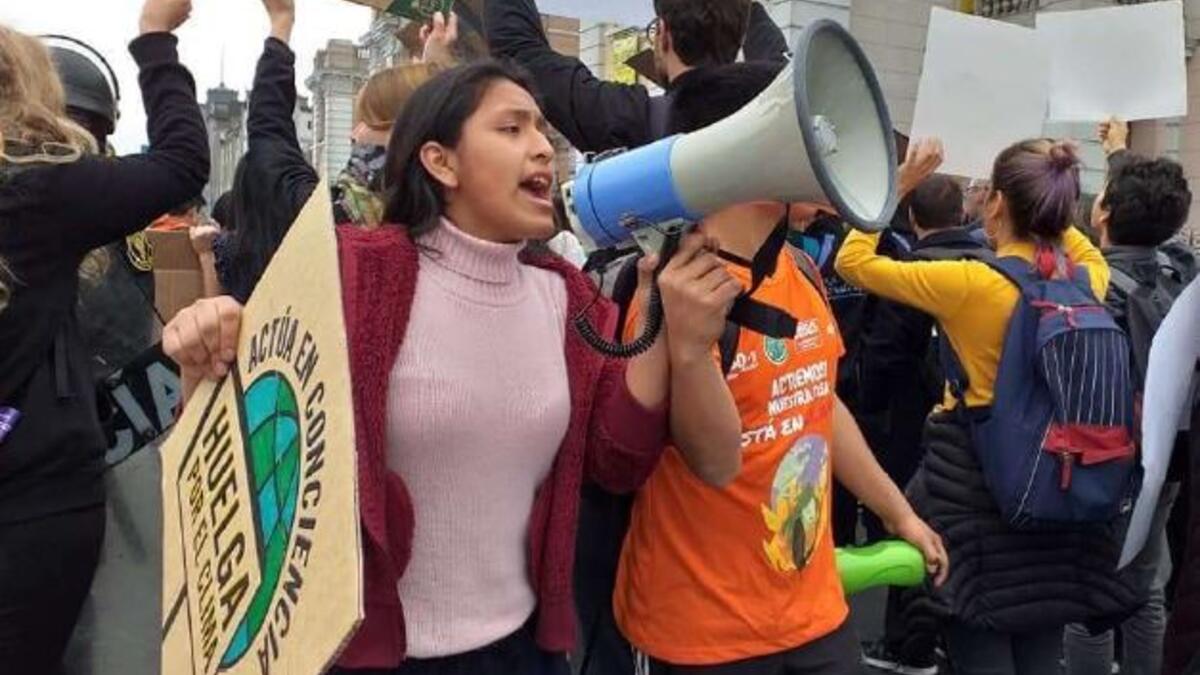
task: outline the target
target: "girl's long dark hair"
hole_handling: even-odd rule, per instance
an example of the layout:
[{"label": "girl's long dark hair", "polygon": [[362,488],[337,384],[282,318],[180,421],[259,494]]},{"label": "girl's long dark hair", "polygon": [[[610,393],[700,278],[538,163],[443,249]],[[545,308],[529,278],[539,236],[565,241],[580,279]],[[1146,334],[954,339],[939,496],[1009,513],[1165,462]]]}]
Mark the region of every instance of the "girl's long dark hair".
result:
[{"label": "girl's long dark hair", "polygon": [[226,291],[242,302],[246,301],[266,269],[297,215],[295,208],[291,201],[279,193],[277,186],[269,185],[265,179],[270,173],[254,166],[259,157],[246,154],[237,166],[227,205],[226,218],[229,222],[218,221],[230,234],[227,252],[227,263],[221,266],[222,275],[221,282]]},{"label": "girl's long dark hair", "polygon": [[426,143],[435,142],[450,148],[456,147],[460,140],[465,122],[474,114],[490,85],[500,80],[510,81],[526,90],[537,99],[536,91],[528,74],[516,65],[494,60],[482,60],[440,73],[418,88],[395,123],[390,140],[384,179],[386,196],[384,222],[404,227],[414,240],[435,228],[445,209],[446,201],[441,184],[427,172],[419,157],[421,149]]}]

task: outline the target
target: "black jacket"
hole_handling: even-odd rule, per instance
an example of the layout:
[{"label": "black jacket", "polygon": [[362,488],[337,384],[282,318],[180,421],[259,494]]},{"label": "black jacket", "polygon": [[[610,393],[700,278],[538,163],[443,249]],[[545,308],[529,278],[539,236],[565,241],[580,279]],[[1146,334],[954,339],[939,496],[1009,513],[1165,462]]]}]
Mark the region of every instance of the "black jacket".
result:
[{"label": "black jacket", "polygon": [[[295,55],[286,44],[274,38],[267,38],[257,67],[247,113],[247,150],[235,189],[247,191],[254,199],[273,200],[282,205],[279,210],[270,209],[285,223],[272,233],[248,233],[239,223],[237,232],[222,235],[215,247],[217,273],[223,289],[241,303],[246,302],[265,270],[265,264],[279,247],[288,229],[305,205],[319,182],[319,176],[302,153],[293,116],[297,98],[295,79]],[[266,255],[252,259],[235,259],[233,237],[251,237],[254,246],[263,248]]]},{"label": "black jacket", "polygon": [[11,303],[0,315],[0,405],[17,408],[23,417],[0,447],[0,524],[102,503],[103,493],[100,477],[105,442],[98,421],[88,354],[75,317],[79,265],[87,252],[139,230],[156,217],[200,194],[209,176],[209,149],[191,75],[178,61],[175,37],[168,34],[149,34],[134,40],[129,49],[140,68],[140,82],[147,114],[150,149],[146,154],[118,158],[86,157],[68,164],[0,165],[0,253],[15,278]]},{"label": "black jacket", "polygon": [[[1159,275],[1163,273],[1159,257],[1161,253],[1170,264],[1171,268],[1179,272],[1181,285],[1185,286],[1197,275],[1197,261],[1194,253],[1182,245],[1169,243],[1158,248],[1139,246],[1111,246],[1104,249],[1103,254],[1110,267],[1117,269],[1140,283],[1150,285],[1155,284]],[[1124,328],[1123,320],[1127,298],[1125,292],[1116,284],[1110,284],[1105,303]]]},{"label": "black jacket", "polygon": [[950,574],[947,582],[933,593],[931,607],[944,618],[951,617],[978,628],[1015,633],[1059,629],[1068,622],[1085,622],[1106,625],[1123,618],[1145,600],[1115,572],[1121,546],[1122,524],[1020,533],[1006,526],[986,486],[965,425],[958,422],[953,412],[931,415],[926,430],[924,459],[906,492],[915,509],[941,536],[949,554]]},{"label": "black jacket", "polygon": [[[600,152],[617,148],[633,148],[645,145],[665,135],[665,105],[652,97],[644,86],[601,81],[578,59],[557,53],[551,47],[544,33],[535,0],[486,0],[484,28],[491,52],[495,57],[512,59],[531,72],[543,98],[542,107],[549,122],[579,150],[585,152]],[[786,41],[763,7],[756,2],[752,6],[744,50],[747,60],[785,61],[787,52]]]}]

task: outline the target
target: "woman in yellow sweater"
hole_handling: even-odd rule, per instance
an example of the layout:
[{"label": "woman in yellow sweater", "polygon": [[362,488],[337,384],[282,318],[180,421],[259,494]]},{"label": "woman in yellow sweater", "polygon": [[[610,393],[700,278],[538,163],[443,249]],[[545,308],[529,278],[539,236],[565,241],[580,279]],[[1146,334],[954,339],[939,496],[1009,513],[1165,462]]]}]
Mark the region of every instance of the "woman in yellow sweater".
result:
[{"label": "woman in yellow sweater", "polygon": [[[1018,288],[983,262],[966,260],[960,261],[902,262],[875,253],[880,235],[855,231],[847,237],[837,257],[836,270],[844,280],[871,293],[922,310],[937,320],[960,359],[970,382],[966,400],[969,407],[989,405],[1008,320],[1019,297]],[[1070,224],[1075,212],[1079,192],[1078,161],[1071,146],[1046,140],[1020,142],[1001,153],[995,163],[992,189],[984,204],[986,232],[999,257],[1016,256],[1032,262],[1038,242],[1060,246],[1071,261],[1087,268],[1094,294],[1103,301],[1109,281],[1109,269],[1099,249]],[[955,400],[948,392],[944,407],[954,408]]]},{"label": "woman in yellow sweater", "polygon": [[[933,605],[942,619],[949,656],[958,675],[1030,675],[1057,672],[1062,629],[1067,622],[1097,620],[1119,612],[1136,602],[1131,590],[1115,577],[1116,535],[1111,525],[1053,531],[1021,532],[1010,529],[996,508],[975,459],[965,418],[954,411],[958,400],[948,392],[943,406],[930,417],[925,433],[923,464],[908,487],[909,499],[946,542],[952,562],[949,582],[936,592]],[[879,236],[855,232],[846,238],[836,261],[837,272],[848,282],[877,295],[920,309],[935,318],[959,359],[969,382],[965,397],[968,409],[990,406],[1007,325],[1020,295],[1017,286],[981,261],[897,261],[875,253]],[[1079,195],[1079,163],[1072,146],[1041,138],[1015,144],[997,156],[984,209],[985,228],[1000,257],[1018,257],[1033,263],[1038,247],[1056,247],[1074,263],[1086,268],[1095,297],[1104,299],[1110,273],[1101,252],[1071,225]]]}]

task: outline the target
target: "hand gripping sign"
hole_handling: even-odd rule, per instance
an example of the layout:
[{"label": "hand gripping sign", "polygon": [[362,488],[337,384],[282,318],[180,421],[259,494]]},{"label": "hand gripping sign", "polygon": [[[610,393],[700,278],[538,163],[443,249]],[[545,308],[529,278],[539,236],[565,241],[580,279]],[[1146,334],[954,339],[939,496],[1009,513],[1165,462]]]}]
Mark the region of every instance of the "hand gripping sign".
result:
[{"label": "hand gripping sign", "polygon": [[328,187],[318,185],[243,311],[236,364],[220,384],[204,383],[193,396],[163,449],[163,621],[161,663],[163,673],[198,675],[287,673],[291,675],[318,675],[331,664],[363,616],[353,417],[335,238]]}]

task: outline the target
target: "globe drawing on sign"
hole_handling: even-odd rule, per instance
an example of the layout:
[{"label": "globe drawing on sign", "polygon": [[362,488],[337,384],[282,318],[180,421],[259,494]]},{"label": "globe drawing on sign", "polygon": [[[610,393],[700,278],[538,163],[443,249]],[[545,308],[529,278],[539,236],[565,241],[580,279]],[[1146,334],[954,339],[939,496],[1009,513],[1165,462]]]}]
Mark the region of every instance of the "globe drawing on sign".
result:
[{"label": "globe drawing on sign", "polygon": [[238,662],[245,654],[265,621],[270,603],[279,583],[286,557],[286,551],[294,525],[299,490],[300,464],[300,431],[296,397],[293,389],[280,372],[272,371],[257,378],[245,391],[242,401],[245,424],[248,434],[246,445],[248,471],[254,498],[254,518],[257,550],[261,568],[261,583],[255,590],[234,634],[234,638],[221,660],[221,668],[227,668]]}]

